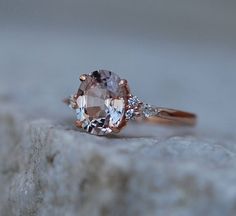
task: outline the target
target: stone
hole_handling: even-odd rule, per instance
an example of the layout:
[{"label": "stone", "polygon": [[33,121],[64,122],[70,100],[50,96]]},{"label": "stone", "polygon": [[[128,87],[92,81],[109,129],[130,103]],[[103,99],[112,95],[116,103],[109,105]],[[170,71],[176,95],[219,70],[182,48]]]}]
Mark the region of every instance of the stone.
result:
[{"label": "stone", "polygon": [[0,215],[7,216],[47,216],[52,215],[89,216],[143,216],[170,215],[174,216],[185,215],[231,216],[236,214],[236,194],[235,185],[236,153],[235,142],[230,140],[221,141],[202,137],[196,134],[192,135],[186,131],[177,131],[166,134],[165,130],[157,132],[155,137],[137,137],[137,127],[133,137],[129,137],[124,134],[113,139],[109,138],[92,136],[86,133],[82,133],[47,120],[26,121],[23,116],[18,116],[15,111],[6,107],[0,107],[1,133],[0,170]]},{"label": "stone", "polygon": [[145,117],[147,118],[151,116],[154,116],[158,114],[158,108],[154,106],[152,106],[148,104],[143,104],[142,108],[142,112]]},{"label": "stone", "polygon": [[133,119],[135,115],[135,110],[131,108],[132,109],[128,109],[126,112],[126,119],[131,120],[129,119]]},{"label": "stone", "polygon": [[121,80],[119,76],[114,73],[110,71],[102,70],[98,70],[100,71],[95,71],[88,75],[84,75],[84,81],[83,78],[76,97],[76,104],[75,108],[78,121],[77,125],[92,134],[99,135],[105,135],[114,132],[118,131],[124,126],[126,122],[125,115],[127,100],[128,93],[129,93],[126,85],[120,85]]},{"label": "stone", "polygon": [[142,103],[137,96],[134,96],[130,97],[128,101],[129,105],[129,106],[133,107],[137,107],[140,103]]}]

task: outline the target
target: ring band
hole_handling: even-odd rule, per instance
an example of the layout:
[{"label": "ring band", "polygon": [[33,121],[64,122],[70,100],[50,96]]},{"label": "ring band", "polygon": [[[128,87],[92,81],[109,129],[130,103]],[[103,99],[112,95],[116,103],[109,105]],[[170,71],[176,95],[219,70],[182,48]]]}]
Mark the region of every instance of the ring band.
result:
[{"label": "ring band", "polygon": [[156,109],[158,109],[158,113],[154,116],[147,117],[146,120],[148,122],[160,124],[166,124],[177,125],[175,124],[192,126],[196,125],[196,122],[197,118],[195,114],[184,111],[174,109],[164,108],[160,108],[160,107]]}]

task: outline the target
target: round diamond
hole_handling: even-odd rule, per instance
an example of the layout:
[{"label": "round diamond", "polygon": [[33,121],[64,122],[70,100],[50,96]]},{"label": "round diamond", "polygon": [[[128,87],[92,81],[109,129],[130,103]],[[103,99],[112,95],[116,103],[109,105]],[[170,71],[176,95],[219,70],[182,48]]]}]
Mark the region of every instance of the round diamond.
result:
[{"label": "round diamond", "polygon": [[126,112],[126,119],[129,119],[127,120],[134,118],[135,113],[134,109],[128,109]]},{"label": "round diamond", "polygon": [[95,71],[88,75],[86,75],[86,79],[82,82],[78,91],[77,99],[76,101],[77,105],[76,112],[77,118],[81,125],[83,129],[90,133],[98,135],[103,135],[117,130],[115,129],[120,129],[124,126],[126,106],[127,101],[128,89],[126,85],[120,85],[121,81],[118,75],[112,72],[104,70],[98,70],[100,71]]}]

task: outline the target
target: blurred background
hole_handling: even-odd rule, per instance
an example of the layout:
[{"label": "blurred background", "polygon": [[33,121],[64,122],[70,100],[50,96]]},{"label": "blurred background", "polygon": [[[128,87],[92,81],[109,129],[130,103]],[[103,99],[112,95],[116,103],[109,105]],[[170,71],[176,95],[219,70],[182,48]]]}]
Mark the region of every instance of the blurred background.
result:
[{"label": "blurred background", "polygon": [[75,92],[79,84],[79,75],[98,69],[107,69],[117,73],[123,78],[128,79],[133,93],[147,102],[167,107],[176,108],[192,111],[199,115],[199,130],[205,131],[226,136],[233,136],[236,128],[235,102],[236,85],[236,2],[232,0],[178,0],[121,0],[117,1],[101,0],[0,0],[0,104],[9,103],[16,107],[16,112],[25,112],[29,118],[48,118],[55,120],[72,117],[72,112],[60,102],[63,98]]}]

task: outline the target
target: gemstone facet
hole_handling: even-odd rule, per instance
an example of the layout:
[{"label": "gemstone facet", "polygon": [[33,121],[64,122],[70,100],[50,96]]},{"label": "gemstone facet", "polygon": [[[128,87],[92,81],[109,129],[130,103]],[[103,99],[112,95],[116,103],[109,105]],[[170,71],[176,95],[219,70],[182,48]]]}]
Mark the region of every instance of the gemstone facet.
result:
[{"label": "gemstone facet", "polygon": [[83,79],[75,99],[76,103],[76,111],[77,119],[83,129],[92,134],[99,135],[104,135],[119,130],[126,125],[126,121],[125,113],[126,111],[126,105],[128,102],[128,96],[129,92],[127,84],[125,85],[119,84],[122,83],[120,77],[114,73],[110,71],[104,70],[98,70],[100,71],[95,71],[87,75],[83,75]]}]

